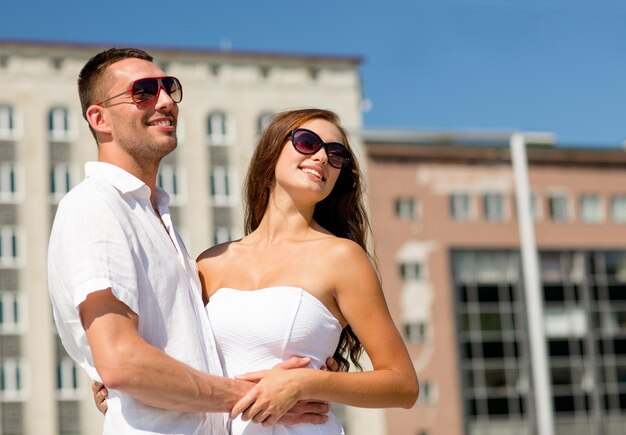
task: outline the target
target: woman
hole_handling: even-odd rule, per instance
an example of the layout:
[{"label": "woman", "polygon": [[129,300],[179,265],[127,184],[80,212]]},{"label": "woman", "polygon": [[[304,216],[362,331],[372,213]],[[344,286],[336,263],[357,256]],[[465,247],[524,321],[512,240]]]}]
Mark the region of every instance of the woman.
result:
[{"label": "woman", "polygon": [[[245,188],[246,201],[245,238],[210,248],[198,257],[198,267],[204,295],[225,374],[258,383],[236,404],[231,413],[233,434],[279,434],[298,435],[343,433],[341,426],[332,413],[324,425],[301,424],[286,426],[273,424],[299,400],[319,400],[363,407],[412,407],[418,396],[417,377],[404,344],[390,316],[377,275],[369,259],[366,248],[367,219],[362,201],[360,170],[349,149],[347,136],[334,112],[316,109],[286,111],[275,115],[260,137],[247,174]],[[293,356],[310,357],[310,368],[286,370],[270,368]],[[346,373],[350,360],[360,370],[359,357],[364,348],[373,364],[373,371]],[[340,372],[318,370],[332,353],[339,366]]]},{"label": "woman", "polygon": [[[313,425],[275,426],[269,430],[258,424],[271,425],[299,399],[321,400],[363,407],[412,407],[418,395],[417,378],[406,349],[388,311],[378,278],[366,252],[367,221],[362,201],[360,171],[348,147],[347,136],[335,114],[326,110],[309,109],[285,112],[275,115],[260,137],[246,179],[246,236],[239,240],[210,248],[198,257],[198,267],[208,311],[227,375],[232,376],[253,370],[266,369],[293,355],[311,357],[311,368],[320,368],[326,356],[333,353],[343,371],[348,368],[348,356],[359,369],[358,357],[364,347],[375,369],[369,372],[345,373],[306,369],[283,370],[275,369],[240,376],[244,380],[260,381],[233,409],[231,416],[241,415],[233,424],[233,433],[337,434],[343,432],[334,417],[322,427]],[[270,403],[266,398],[280,390],[281,403]]]}]

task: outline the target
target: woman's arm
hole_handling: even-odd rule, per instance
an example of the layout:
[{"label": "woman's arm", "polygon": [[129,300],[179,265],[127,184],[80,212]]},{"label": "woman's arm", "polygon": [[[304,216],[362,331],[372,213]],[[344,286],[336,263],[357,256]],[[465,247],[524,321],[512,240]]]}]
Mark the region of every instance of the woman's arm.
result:
[{"label": "woman's arm", "polygon": [[[287,371],[273,370],[258,372],[241,377],[245,380],[259,381],[257,385],[245,395],[233,409],[231,417],[241,413],[244,420],[251,419],[271,425],[292,402],[303,398],[329,401],[362,407],[397,407],[410,408],[416,401],[419,389],[416,373],[402,339],[390,315],[376,274],[367,256],[359,246],[343,239],[329,255],[329,262],[321,273],[331,273],[335,287],[335,297],[341,312],[361,342],[372,363],[374,370],[367,372],[336,373],[305,369]],[[281,400],[270,403],[267,398],[281,396]]]}]

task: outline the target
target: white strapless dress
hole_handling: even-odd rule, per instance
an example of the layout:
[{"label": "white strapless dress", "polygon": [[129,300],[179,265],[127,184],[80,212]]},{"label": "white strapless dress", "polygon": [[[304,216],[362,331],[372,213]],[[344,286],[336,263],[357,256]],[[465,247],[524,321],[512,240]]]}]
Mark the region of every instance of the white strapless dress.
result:
[{"label": "white strapless dress", "polygon": [[[207,306],[207,311],[212,325],[225,375],[231,377],[253,371],[268,369],[293,356],[301,356],[310,357],[311,361],[309,367],[318,369],[324,365],[326,358],[333,355],[338,343],[342,328],[339,322],[319,299],[300,288],[289,286],[275,286],[256,290],[240,290],[229,288],[221,288],[215,292]],[[232,423],[232,435],[339,435],[344,433],[340,423],[331,412],[328,422],[322,425],[304,424],[287,426],[279,425],[268,427],[236,419]]]}]

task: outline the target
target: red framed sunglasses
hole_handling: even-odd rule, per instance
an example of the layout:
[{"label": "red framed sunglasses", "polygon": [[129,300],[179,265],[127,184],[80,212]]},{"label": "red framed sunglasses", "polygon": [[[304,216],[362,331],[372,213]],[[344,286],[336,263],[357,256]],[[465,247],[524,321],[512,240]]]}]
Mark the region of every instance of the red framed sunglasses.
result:
[{"label": "red framed sunglasses", "polygon": [[309,155],[317,153],[322,148],[324,148],[330,165],[338,169],[344,168],[349,164],[351,156],[350,151],[342,144],[335,142],[325,143],[314,131],[302,128],[291,130],[289,136],[296,151],[302,154]]},{"label": "red framed sunglasses", "polygon": [[135,80],[131,85],[129,89],[95,104],[99,106],[113,99],[126,94],[130,94],[133,104],[140,106],[148,106],[157,100],[161,89],[165,91],[175,103],[181,103],[183,95],[182,86],[180,82],[176,77],[170,76],[162,77],[148,77]]}]

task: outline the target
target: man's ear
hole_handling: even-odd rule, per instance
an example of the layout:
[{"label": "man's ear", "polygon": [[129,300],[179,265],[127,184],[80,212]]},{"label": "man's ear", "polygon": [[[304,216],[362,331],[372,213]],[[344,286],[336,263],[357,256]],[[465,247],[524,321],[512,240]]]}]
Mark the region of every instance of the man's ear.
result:
[{"label": "man's ear", "polygon": [[110,127],[107,120],[106,111],[103,107],[96,105],[90,105],[86,111],[85,115],[88,122],[93,130],[97,132],[106,133],[110,133],[111,131]]}]

